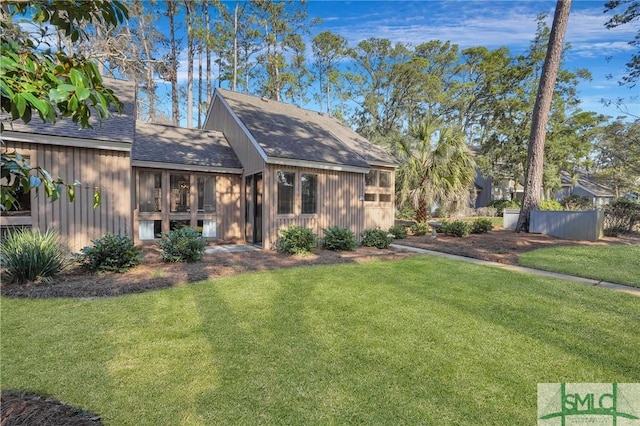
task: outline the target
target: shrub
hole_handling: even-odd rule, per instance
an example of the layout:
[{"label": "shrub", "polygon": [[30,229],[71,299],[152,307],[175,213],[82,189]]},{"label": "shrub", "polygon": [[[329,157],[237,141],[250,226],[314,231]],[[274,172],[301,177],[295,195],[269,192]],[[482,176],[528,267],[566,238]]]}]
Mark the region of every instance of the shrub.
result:
[{"label": "shrub", "polygon": [[521,208],[521,203],[516,200],[494,200],[488,203],[487,207],[491,207],[496,208],[496,216],[503,216],[504,209],[517,208]]},{"label": "shrub", "polygon": [[594,205],[590,198],[582,196],[574,195],[570,195],[563,199],[561,203],[565,210],[590,210],[594,209]]},{"label": "shrub", "polygon": [[482,207],[477,209],[477,216],[484,217],[493,217],[497,216],[497,208],[493,207],[487,207]]},{"label": "shrub", "polygon": [[474,234],[479,234],[486,233],[493,229],[493,225],[490,219],[478,218],[473,221],[471,225],[471,230],[470,232]]},{"label": "shrub", "polygon": [[168,232],[169,234],[163,233],[159,242],[157,243],[163,252],[162,259],[165,262],[194,262],[200,260],[204,253],[207,243],[206,239],[199,234],[195,229],[188,227],[185,227]]},{"label": "shrub", "polygon": [[393,240],[393,236],[392,236],[385,231],[379,228],[370,229],[363,231],[361,235],[362,239],[362,245],[368,247],[373,247],[381,249],[385,249],[389,247],[389,246]]},{"label": "shrub", "polygon": [[395,239],[402,239],[406,238],[408,234],[407,227],[403,225],[399,224],[393,224],[389,229],[389,234],[393,235],[394,240]]},{"label": "shrub", "polygon": [[412,235],[416,236],[420,236],[427,235],[429,232],[429,226],[427,222],[423,221],[424,222],[418,222],[413,224],[410,228]]},{"label": "shrub", "polygon": [[324,247],[330,250],[342,250],[351,251],[356,249],[356,241],[353,232],[345,228],[341,228],[337,226],[334,226],[323,230],[324,234]]},{"label": "shrub", "polygon": [[563,209],[562,205],[557,201],[556,200],[552,200],[544,199],[546,200],[541,200],[539,206],[539,210],[544,211],[562,211]]},{"label": "shrub", "polygon": [[617,236],[622,233],[631,232],[640,224],[640,202],[623,198],[619,198],[604,208],[605,216],[604,233],[608,236]]},{"label": "shrub", "polygon": [[4,275],[8,282],[24,283],[28,281],[40,281],[47,282],[65,268],[68,263],[67,255],[61,246],[57,232],[49,230],[43,234],[38,230],[24,229],[18,229],[9,233],[0,246],[0,265],[3,269]]},{"label": "shrub", "polygon": [[288,229],[284,229],[280,230],[280,238],[278,242],[278,250],[290,254],[306,254],[311,252],[317,245],[317,236],[313,233],[311,229],[297,226],[292,224]]},{"label": "shrub", "polygon": [[455,220],[451,222],[443,221],[438,230],[442,232],[446,235],[457,237],[464,237],[468,236],[471,230],[471,223],[460,220]]},{"label": "shrub", "polygon": [[141,260],[140,256],[141,252],[141,248],[136,248],[130,237],[107,234],[103,238],[92,241],[93,245],[82,248],[77,257],[83,268],[93,272],[101,272],[105,271],[118,272],[123,272],[139,264]]}]

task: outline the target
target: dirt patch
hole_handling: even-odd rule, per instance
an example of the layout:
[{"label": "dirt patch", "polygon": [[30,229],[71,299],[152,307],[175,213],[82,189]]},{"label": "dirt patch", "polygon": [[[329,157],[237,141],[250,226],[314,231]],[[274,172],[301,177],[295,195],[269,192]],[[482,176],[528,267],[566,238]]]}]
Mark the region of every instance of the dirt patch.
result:
[{"label": "dirt patch", "polygon": [[147,247],[144,251],[144,259],[142,264],[125,273],[111,273],[89,274],[80,269],[71,269],[47,283],[3,284],[0,289],[2,295],[8,297],[46,298],[57,297],[73,297],[77,298],[106,297],[142,292],[169,287],[246,272],[312,265],[362,262],[374,259],[396,259],[408,257],[409,253],[396,250],[381,250],[373,248],[361,247],[352,252],[338,252],[319,249],[315,253],[305,256],[292,256],[272,251],[259,250],[236,253],[226,253],[206,254],[201,261],[192,263],[165,263],[161,261],[159,248]]},{"label": "dirt patch", "polygon": [[472,234],[464,238],[451,237],[440,234],[434,240],[430,235],[424,236],[412,236],[405,239],[394,241],[398,244],[490,261],[508,264],[518,264],[518,257],[525,252],[546,247],[567,246],[605,246],[615,244],[640,244],[640,235],[634,235],[624,236],[619,238],[607,237],[594,242],[588,241],[567,240],[541,234],[516,233],[512,230],[495,229],[485,234]]}]

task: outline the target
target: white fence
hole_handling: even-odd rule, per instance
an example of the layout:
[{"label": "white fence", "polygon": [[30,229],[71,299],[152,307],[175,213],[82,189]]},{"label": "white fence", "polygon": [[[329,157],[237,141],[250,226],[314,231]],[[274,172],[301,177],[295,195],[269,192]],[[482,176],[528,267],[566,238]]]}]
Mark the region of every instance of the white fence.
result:
[{"label": "white fence", "polygon": [[[539,233],[567,239],[595,241],[604,236],[604,212],[601,210],[591,210],[589,211],[532,211],[530,219],[529,231],[533,233]],[[519,210],[511,210],[505,209],[503,219],[504,229],[515,229],[519,214]]]}]

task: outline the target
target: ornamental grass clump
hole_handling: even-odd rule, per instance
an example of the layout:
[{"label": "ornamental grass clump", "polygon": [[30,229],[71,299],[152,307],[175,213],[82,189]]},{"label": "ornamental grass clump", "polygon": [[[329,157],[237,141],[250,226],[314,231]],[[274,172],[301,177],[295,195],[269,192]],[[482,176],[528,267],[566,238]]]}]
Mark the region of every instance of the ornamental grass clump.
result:
[{"label": "ornamental grass clump", "polygon": [[353,232],[348,229],[335,226],[323,230],[324,236],[324,247],[329,250],[342,251],[353,251],[356,247],[356,241]]},{"label": "ornamental grass clump", "polygon": [[39,282],[48,282],[65,268],[69,262],[69,258],[60,241],[58,233],[52,230],[48,230],[43,234],[37,229],[20,229],[10,232],[8,236],[0,245],[0,264],[3,274],[3,281],[11,283]]},{"label": "ornamental grass clump", "polygon": [[184,227],[168,232],[170,233],[163,233],[159,242],[157,243],[162,251],[161,259],[165,262],[185,262],[189,263],[198,261],[202,259],[207,243],[206,239],[199,234],[196,230],[188,227]]},{"label": "ornamental grass clump", "polygon": [[130,237],[110,234],[107,234],[102,238],[92,241],[93,245],[82,248],[80,254],[76,256],[83,268],[93,272],[113,272],[122,273],[141,263],[141,249],[135,246],[133,241]]}]

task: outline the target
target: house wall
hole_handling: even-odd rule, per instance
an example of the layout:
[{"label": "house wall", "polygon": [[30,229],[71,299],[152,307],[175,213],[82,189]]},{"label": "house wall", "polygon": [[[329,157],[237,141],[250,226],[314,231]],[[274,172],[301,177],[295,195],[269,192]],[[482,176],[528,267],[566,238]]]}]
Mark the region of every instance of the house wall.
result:
[{"label": "house wall", "polygon": [[261,171],[265,166],[265,162],[252,142],[231,114],[225,107],[220,99],[216,99],[213,104],[210,114],[210,118],[205,125],[205,129],[218,131],[222,132],[243,166],[245,175],[250,175]]},{"label": "house wall", "polygon": [[[29,225],[44,232],[48,229],[57,230],[68,249],[75,252],[108,233],[119,235],[132,236],[132,224],[130,194],[131,182],[130,153],[125,151],[114,151],[5,141],[7,150],[11,152],[14,148],[23,155],[29,157],[29,162],[32,167],[40,166],[48,171],[54,179],[60,176],[66,183],[73,183],[76,179],[83,184],[75,189],[75,201],[70,204],[66,190],[55,203],[43,195],[44,188],[39,190],[40,194],[31,190],[31,215],[20,219],[3,217],[2,226],[14,224],[16,219],[23,225]],[[100,188],[101,202],[97,208],[93,208],[94,187]]]},{"label": "house wall", "polygon": [[[268,165],[263,175],[264,183],[263,212],[263,248],[268,249],[276,248],[279,230],[294,225],[310,228],[319,236],[323,236],[322,230],[332,226],[337,226],[350,229],[358,239],[365,228],[365,213],[364,202],[360,199],[364,192],[364,179],[363,174],[357,173],[321,170],[317,169],[274,165]],[[296,173],[295,202],[294,215],[277,215],[277,174],[279,170]],[[317,174],[318,178],[318,188],[317,215],[301,215],[300,177],[301,173]]]},{"label": "house wall", "polygon": [[[182,170],[141,168],[135,167],[134,172],[135,184],[132,199],[132,203],[134,210],[133,230],[134,240],[140,243],[139,232],[139,220],[162,220],[162,232],[169,232],[169,220],[187,220],[192,222],[193,227],[198,220],[207,219],[215,220],[216,226],[216,237],[211,239],[220,242],[237,242],[242,240],[244,226],[243,221],[241,203],[241,187],[242,179],[240,175],[221,173],[214,173],[194,172]],[[193,183],[196,176],[215,176],[216,209],[215,213],[199,213],[194,211],[182,213],[170,212],[169,176],[173,173],[191,176]],[[141,171],[158,173],[162,174],[162,193],[161,197],[162,211],[158,212],[140,212],[136,195],[139,190],[139,175]],[[195,185],[193,185],[190,197],[196,198]]]}]

